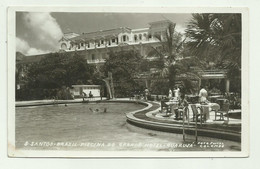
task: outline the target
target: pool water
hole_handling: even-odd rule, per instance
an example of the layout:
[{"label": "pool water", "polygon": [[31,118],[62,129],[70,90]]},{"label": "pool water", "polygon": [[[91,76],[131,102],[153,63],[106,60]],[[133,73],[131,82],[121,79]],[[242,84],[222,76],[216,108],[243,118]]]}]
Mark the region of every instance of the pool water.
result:
[{"label": "pool water", "polygon": [[125,151],[185,151],[189,150],[208,151],[240,151],[241,147],[240,143],[209,138],[199,137],[200,142],[206,141],[215,145],[224,144],[221,146],[201,147],[205,144],[200,145],[194,144],[193,143],[195,139],[194,136],[187,136],[187,141],[184,143],[180,134],[167,133],[139,128],[127,123],[126,120],[125,113],[144,108],[143,105],[132,103],[90,103],[86,104],[80,104],[58,105],[16,108],[16,129],[15,133],[17,149],[42,150],[82,150]]}]

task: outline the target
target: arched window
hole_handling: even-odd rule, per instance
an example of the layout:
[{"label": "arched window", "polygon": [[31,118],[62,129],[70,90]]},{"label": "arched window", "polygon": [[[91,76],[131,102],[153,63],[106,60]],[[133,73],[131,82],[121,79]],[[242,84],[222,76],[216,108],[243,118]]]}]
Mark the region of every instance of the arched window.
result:
[{"label": "arched window", "polygon": [[124,42],[128,41],[128,36],[127,35],[123,35],[122,38],[123,43]]},{"label": "arched window", "polygon": [[67,49],[67,45],[64,43],[61,44],[61,49],[66,50]]},{"label": "arched window", "polygon": [[145,32],[144,34],[143,37],[144,35],[144,40],[147,40],[147,34]]},{"label": "arched window", "polygon": [[142,40],[142,34],[139,34],[139,40]]},{"label": "arched window", "polygon": [[150,34],[148,34],[148,39],[151,39],[152,37],[152,35]]},{"label": "arched window", "polygon": [[134,41],[136,42],[138,39],[137,35],[134,35]]}]

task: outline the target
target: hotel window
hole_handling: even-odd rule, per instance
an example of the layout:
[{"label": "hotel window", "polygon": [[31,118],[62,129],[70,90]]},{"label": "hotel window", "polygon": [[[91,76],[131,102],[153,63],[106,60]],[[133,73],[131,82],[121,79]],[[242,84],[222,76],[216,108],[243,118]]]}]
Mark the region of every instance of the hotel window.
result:
[{"label": "hotel window", "polygon": [[67,45],[64,43],[62,43],[61,48],[61,49],[66,50],[67,49]]},{"label": "hotel window", "polygon": [[102,54],[102,59],[105,59],[107,57],[105,55],[107,54],[103,53]]},{"label": "hotel window", "polygon": [[111,45],[111,41],[109,39],[108,43],[109,47]]},{"label": "hotel window", "polygon": [[112,40],[112,43],[115,43],[116,39],[114,37]]},{"label": "hotel window", "polygon": [[142,34],[139,34],[139,40],[142,40]]},{"label": "hotel window", "polygon": [[84,45],[84,43],[81,43],[82,48]]},{"label": "hotel window", "polygon": [[95,54],[92,54],[92,60],[95,60]]},{"label": "hotel window", "polygon": [[147,34],[145,33],[142,35],[144,36],[144,40],[147,40]]},{"label": "hotel window", "polygon": [[90,48],[90,43],[87,43],[87,47]]},{"label": "hotel window", "polygon": [[122,40],[123,38],[123,42],[127,41],[128,37],[129,36],[123,35]]},{"label": "hotel window", "polygon": [[102,39],[100,42],[103,46],[104,42]]},{"label": "hotel window", "polygon": [[148,39],[151,39],[152,37],[152,35],[150,34],[148,34]]},{"label": "hotel window", "polygon": [[134,41],[136,42],[138,40],[137,35],[134,35]]},{"label": "hotel window", "polygon": [[118,41],[118,36],[116,39],[116,44],[118,44],[119,40]]},{"label": "hotel window", "polygon": [[80,45],[78,43],[78,49],[80,49]]}]

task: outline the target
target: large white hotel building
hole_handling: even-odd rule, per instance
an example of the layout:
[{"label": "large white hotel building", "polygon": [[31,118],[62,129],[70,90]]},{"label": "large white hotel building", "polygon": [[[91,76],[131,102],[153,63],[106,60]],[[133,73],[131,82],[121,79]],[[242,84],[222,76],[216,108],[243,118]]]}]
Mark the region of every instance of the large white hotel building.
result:
[{"label": "large white hotel building", "polygon": [[73,32],[65,33],[61,40],[59,41],[60,51],[73,52],[77,51],[80,55],[84,55],[88,62],[89,63],[104,63],[108,57],[108,53],[111,51],[116,52],[122,50],[134,50],[140,52],[141,56],[146,57],[148,53],[152,50],[152,47],[156,48],[161,46],[158,39],[158,35],[164,41],[166,31],[170,23],[176,25],[168,20],[163,20],[161,21],[153,22],[149,23],[149,27],[145,28],[136,29],[132,29],[127,27],[122,27],[113,29],[105,30],[101,30],[94,32],[78,34]]}]

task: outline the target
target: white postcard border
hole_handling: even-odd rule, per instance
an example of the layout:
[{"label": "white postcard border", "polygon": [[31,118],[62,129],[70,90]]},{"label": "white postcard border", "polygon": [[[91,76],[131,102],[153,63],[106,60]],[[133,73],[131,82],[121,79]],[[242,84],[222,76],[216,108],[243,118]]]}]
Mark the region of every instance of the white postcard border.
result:
[{"label": "white postcard border", "polygon": [[[61,7],[55,6],[49,6],[41,7],[29,6],[25,7],[20,6],[20,7],[8,7],[7,39],[8,77],[8,153],[9,157],[244,157],[249,156],[249,25],[249,12],[248,8],[240,8],[236,7],[232,8],[217,7],[189,8],[180,7],[176,8],[172,7],[156,7],[116,6],[93,6],[77,7],[65,6]],[[106,152],[98,151],[43,151],[21,150],[15,150],[15,48],[16,44],[15,39],[15,11],[46,12],[100,12],[137,13],[242,13],[242,87],[242,112],[247,112],[242,114],[242,121],[241,152],[206,152],[202,151],[196,152],[189,151],[185,152],[132,152],[104,151]]]}]

